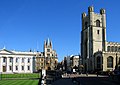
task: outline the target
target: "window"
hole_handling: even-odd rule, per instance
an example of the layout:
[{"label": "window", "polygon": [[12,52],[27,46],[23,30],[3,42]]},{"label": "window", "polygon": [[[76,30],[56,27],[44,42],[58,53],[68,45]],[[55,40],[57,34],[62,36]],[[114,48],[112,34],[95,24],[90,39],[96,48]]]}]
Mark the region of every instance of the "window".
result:
[{"label": "window", "polygon": [[111,56],[110,55],[107,59],[107,67],[109,68],[113,68],[113,57]]},{"label": "window", "polygon": [[47,49],[47,52],[50,52],[50,49]]},{"label": "window", "polygon": [[6,57],[3,57],[3,62],[6,62]]},{"label": "window", "polygon": [[18,66],[16,66],[16,70],[18,70]]},{"label": "window", "polygon": [[28,63],[30,63],[30,58],[28,58]]},{"label": "window", "polygon": [[28,66],[28,70],[30,70],[30,66]]},{"label": "window", "polygon": [[111,49],[112,52],[114,52],[114,46],[112,46]]},{"label": "window", "polygon": [[120,51],[120,46],[118,49],[119,53]]},{"label": "window", "polygon": [[119,58],[119,65],[120,63],[120,56]]},{"label": "window", "polygon": [[100,27],[100,20],[96,20],[96,27]]},{"label": "window", "polygon": [[13,60],[13,58],[10,58],[9,61],[12,62]]},{"label": "window", "polygon": [[97,58],[97,68],[100,68],[101,66],[101,59],[99,55]]},{"label": "window", "polygon": [[85,28],[86,30],[88,26],[88,22],[85,22]]},{"label": "window", "polygon": [[51,54],[47,54],[47,57],[51,56],[49,55]]},{"label": "window", "polygon": [[41,66],[43,66],[43,63],[41,63]]},{"label": "window", "polygon": [[116,45],[115,48],[115,52],[119,51],[118,50]]},{"label": "window", "polygon": [[24,70],[24,66],[22,66],[22,70]]},{"label": "window", "polygon": [[40,60],[43,61],[43,59]]},{"label": "window", "polygon": [[18,58],[16,58],[16,63],[18,63]]},{"label": "window", "polygon": [[97,34],[99,34],[99,30],[97,30]]},{"label": "window", "polygon": [[110,46],[108,46],[107,49],[108,52],[110,52]]},{"label": "window", "polygon": [[22,63],[24,63],[24,58],[22,58]]},{"label": "window", "polygon": [[11,71],[12,70],[12,66],[9,66],[9,70]]}]

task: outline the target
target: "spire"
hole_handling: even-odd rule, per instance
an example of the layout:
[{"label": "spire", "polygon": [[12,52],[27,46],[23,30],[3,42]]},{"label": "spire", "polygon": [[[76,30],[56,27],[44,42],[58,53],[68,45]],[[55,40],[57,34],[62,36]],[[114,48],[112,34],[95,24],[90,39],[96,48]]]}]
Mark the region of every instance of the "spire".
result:
[{"label": "spire", "polygon": [[3,48],[4,49],[6,49],[5,45]]},{"label": "spire", "polygon": [[50,41],[48,37],[47,42],[47,46],[51,45],[50,44]]}]

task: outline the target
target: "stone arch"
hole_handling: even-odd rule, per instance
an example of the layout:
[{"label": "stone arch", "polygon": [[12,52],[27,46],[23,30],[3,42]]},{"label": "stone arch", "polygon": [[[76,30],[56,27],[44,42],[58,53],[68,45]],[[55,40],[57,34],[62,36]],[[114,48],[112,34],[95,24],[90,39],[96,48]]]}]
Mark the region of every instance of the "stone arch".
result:
[{"label": "stone arch", "polygon": [[120,47],[119,45],[118,50],[120,53]]},{"label": "stone arch", "polygon": [[97,68],[100,69],[101,65],[101,57],[99,56],[97,56]]},{"label": "stone arch", "polygon": [[100,20],[97,19],[96,22],[96,27],[100,27]]},{"label": "stone arch", "polygon": [[111,56],[110,55],[107,59],[107,68],[113,68],[113,57]]},{"label": "stone arch", "polygon": [[111,47],[111,52],[114,52],[114,46]]},{"label": "stone arch", "polygon": [[117,52],[118,51],[118,47],[116,45],[115,47],[115,52]]},{"label": "stone arch", "polygon": [[108,53],[109,52],[111,51],[110,46],[107,47],[107,48]]}]

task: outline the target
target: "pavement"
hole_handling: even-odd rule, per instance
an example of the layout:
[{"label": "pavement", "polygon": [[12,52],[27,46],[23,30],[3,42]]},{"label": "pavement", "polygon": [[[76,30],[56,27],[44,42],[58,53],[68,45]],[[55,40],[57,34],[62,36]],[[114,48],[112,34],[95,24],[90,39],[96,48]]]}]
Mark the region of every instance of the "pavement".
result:
[{"label": "pavement", "polygon": [[[95,74],[87,74],[89,75],[84,74],[78,75],[80,74],[72,74],[70,75],[63,75],[61,79],[55,81],[50,85],[119,85],[119,84],[108,79],[110,78],[108,76],[98,75],[98,76]],[[76,84],[72,82],[72,80],[75,76],[77,80],[78,81],[81,83],[77,84],[79,83]]]}]

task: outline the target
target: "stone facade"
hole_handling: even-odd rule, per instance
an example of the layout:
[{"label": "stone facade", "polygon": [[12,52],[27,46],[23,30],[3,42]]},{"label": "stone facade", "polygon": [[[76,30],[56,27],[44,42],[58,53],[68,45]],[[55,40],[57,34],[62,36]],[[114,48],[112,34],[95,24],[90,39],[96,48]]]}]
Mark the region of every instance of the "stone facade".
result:
[{"label": "stone facade", "polygon": [[55,70],[57,68],[58,60],[56,51],[52,49],[52,43],[49,39],[45,41],[44,46],[44,52],[32,52],[31,50],[28,52],[11,51],[10,51],[4,48],[1,50],[0,51],[0,72],[9,73],[32,73],[38,71],[42,69],[51,70]]},{"label": "stone facade", "polygon": [[52,45],[52,40],[51,42],[48,38],[46,41],[45,39],[44,45],[44,49],[43,47],[44,52],[38,53],[36,59],[37,63],[36,61],[37,65],[36,66],[37,70],[43,69],[43,68],[47,70],[55,70],[57,67],[58,61],[57,54],[55,50],[53,50]]},{"label": "stone facade", "polygon": [[101,71],[114,70],[114,69],[119,67],[120,61],[120,43],[108,42],[106,40],[106,16],[105,9],[100,9],[100,13],[96,13],[95,14],[94,9],[91,5],[89,8],[88,6],[88,14],[84,13],[82,13],[82,23],[81,40],[81,54],[83,61],[84,71]]}]

